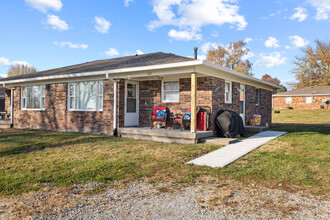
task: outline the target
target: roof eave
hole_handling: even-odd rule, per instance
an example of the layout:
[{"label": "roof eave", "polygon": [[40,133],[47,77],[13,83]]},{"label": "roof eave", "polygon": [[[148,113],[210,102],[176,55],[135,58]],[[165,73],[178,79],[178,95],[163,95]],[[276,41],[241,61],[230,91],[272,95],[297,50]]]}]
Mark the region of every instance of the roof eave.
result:
[{"label": "roof eave", "polygon": [[221,71],[234,75],[237,77],[242,78],[246,80],[252,81],[266,85],[271,87],[275,89],[280,89],[281,87],[281,86],[259,79],[256,78],[239,72],[225,68],[213,63],[203,60],[203,64],[209,67],[214,68]]}]

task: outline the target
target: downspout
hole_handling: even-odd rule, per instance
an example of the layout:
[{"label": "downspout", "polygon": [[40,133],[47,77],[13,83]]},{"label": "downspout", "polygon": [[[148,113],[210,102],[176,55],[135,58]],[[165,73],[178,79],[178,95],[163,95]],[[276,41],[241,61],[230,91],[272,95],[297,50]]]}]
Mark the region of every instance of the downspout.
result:
[{"label": "downspout", "polygon": [[117,125],[117,96],[118,98],[117,93],[117,81],[114,80],[114,113],[113,118],[114,116],[113,121],[113,134],[116,138],[118,136]]},{"label": "downspout", "polygon": [[14,110],[14,102],[13,104],[14,98],[14,89],[11,89],[11,110],[10,125],[11,123],[10,127],[13,128],[13,124]]},{"label": "downspout", "polygon": [[113,121],[113,134],[116,138],[118,136],[117,121],[117,107],[118,99],[117,101],[118,96],[118,92],[117,89],[118,91],[117,87],[118,89],[117,81],[111,78],[109,78],[109,74],[106,74],[106,78],[110,80],[114,83],[114,100]]}]

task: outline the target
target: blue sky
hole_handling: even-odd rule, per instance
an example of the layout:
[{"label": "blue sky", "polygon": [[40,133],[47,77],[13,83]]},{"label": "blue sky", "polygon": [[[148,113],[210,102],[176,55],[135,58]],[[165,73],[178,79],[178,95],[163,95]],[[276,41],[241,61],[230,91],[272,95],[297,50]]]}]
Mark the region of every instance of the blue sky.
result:
[{"label": "blue sky", "polygon": [[266,73],[278,78],[284,83],[294,79],[294,75],[290,73],[293,67],[294,57],[300,54],[300,48],[313,43],[315,39],[329,41],[330,31],[330,0],[269,0],[259,1],[227,0],[102,0],[93,1],[83,0],[78,1],[68,0],[0,0],[0,75],[5,76],[11,64],[20,63],[27,63],[41,70],[59,67],[96,60],[135,54],[137,50],[144,53],[149,53],[161,51],[184,56],[193,56],[193,47],[199,47],[199,58],[205,58],[206,51],[219,44],[225,45],[238,40],[245,40],[250,50],[249,59],[253,64],[253,72],[258,79]]}]

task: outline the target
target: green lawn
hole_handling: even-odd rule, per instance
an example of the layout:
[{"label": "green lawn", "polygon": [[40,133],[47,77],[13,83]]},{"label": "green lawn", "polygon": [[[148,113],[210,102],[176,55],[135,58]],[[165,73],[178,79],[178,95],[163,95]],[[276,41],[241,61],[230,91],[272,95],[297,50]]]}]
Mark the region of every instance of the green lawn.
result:
[{"label": "green lawn", "polygon": [[142,180],[148,182],[170,182],[176,185],[188,185],[193,184],[197,181],[214,181],[226,179],[234,179],[248,182],[252,181],[264,185],[276,185],[280,183],[294,186],[298,189],[307,189],[317,193],[328,194],[330,187],[328,171],[330,162],[330,126],[323,126],[281,125],[273,129],[289,131],[288,134],[272,141],[223,169],[186,165],[188,161],[220,147],[202,144],[190,145],[157,143],[148,141],[139,141],[128,139],[107,137],[102,135],[71,133],[35,130],[0,130],[0,194],[4,195],[21,193],[40,189],[46,185],[57,186],[66,186],[78,183],[92,181],[108,183],[118,180],[125,182],[129,181]]},{"label": "green lawn", "polygon": [[275,114],[273,109],[272,123],[283,123],[304,124],[326,124],[330,125],[330,109],[324,109],[308,110],[300,109],[302,110],[296,109],[280,109],[282,110],[276,110],[281,112],[279,114]]}]

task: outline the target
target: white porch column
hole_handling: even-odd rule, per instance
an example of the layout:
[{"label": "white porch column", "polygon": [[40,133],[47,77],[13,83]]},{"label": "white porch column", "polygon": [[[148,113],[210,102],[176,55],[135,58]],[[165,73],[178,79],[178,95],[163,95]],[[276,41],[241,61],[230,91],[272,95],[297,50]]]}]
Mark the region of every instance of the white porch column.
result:
[{"label": "white porch column", "polygon": [[191,132],[194,133],[196,132],[197,118],[197,108],[196,103],[197,99],[196,95],[197,91],[197,74],[196,72],[192,72],[191,75]]}]

